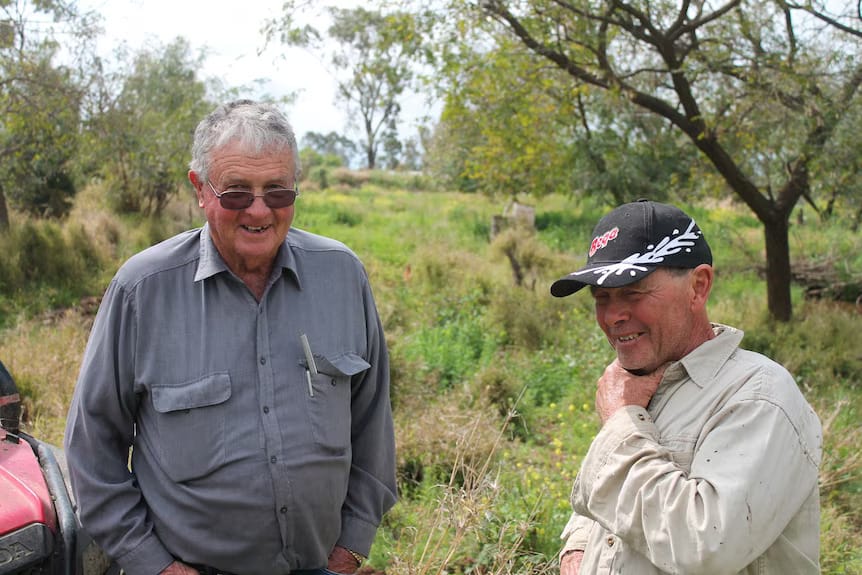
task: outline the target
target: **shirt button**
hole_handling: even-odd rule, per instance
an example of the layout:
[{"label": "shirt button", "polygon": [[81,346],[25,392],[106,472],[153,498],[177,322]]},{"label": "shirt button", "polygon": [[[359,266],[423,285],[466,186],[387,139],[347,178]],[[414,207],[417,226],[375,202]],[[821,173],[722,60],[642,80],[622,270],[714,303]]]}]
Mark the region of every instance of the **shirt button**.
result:
[{"label": "shirt button", "polygon": [[266,414],[270,413],[269,412],[269,408],[268,406],[264,406],[263,408],[263,412]]},{"label": "shirt button", "polygon": [[274,464],[277,462],[277,458],[276,456],[272,456],[270,459],[270,461],[273,465]]},{"label": "shirt button", "polygon": [[607,545],[610,547],[614,546],[615,540],[613,536],[609,536],[607,539]]},{"label": "shirt button", "polygon": [[266,359],[265,357],[261,357],[260,360],[261,365],[265,365],[266,363]]},{"label": "shirt button", "polygon": [[280,508],[280,512],[283,514],[286,514],[287,512],[287,508],[288,507],[284,506]]}]

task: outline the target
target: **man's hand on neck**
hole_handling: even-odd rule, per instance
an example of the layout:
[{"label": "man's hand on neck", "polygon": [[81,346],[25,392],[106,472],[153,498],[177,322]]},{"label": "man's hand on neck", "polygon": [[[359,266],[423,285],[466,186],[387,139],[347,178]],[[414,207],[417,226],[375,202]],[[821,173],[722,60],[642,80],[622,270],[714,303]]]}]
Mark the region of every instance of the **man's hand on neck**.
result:
[{"label": "man's hand on neck", "polygon": [[596,396],[596,408],[603,424],[619,409],[626,406],[634,405],[646,408],[657,389],[665,371],[667,364],[661,366],[652,372],[641,374],[641,370],[629,371],[622,367],[618,360],[614,360],[606,369],[598,381]]}]

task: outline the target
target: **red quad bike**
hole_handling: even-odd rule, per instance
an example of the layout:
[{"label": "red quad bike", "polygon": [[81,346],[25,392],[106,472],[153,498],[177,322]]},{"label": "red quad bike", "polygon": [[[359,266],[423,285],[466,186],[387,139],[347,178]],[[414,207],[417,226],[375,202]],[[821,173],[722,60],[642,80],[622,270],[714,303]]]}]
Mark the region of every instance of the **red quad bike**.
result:
[{"label": "red quad bike", "polygon": [[19,430],[21,410],[19,394],[14,380],[0,361],[0,575],[107,575],[121,572],[79,527],[65,477],[65,458],[61,450],[34,438]]}]

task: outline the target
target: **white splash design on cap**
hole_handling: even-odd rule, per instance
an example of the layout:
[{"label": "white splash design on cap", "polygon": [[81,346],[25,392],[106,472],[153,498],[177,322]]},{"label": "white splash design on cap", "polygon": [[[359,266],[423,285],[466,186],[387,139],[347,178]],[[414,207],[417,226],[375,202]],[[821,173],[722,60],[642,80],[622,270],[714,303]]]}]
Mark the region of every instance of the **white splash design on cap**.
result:
[{"label": "white splash design on cap", "polygon": [[[602,276],[597,280],[597,285],[602,285],[605,279],[612,274],[620,275],[627,271],[633,276],[637,276],[637,272],[645,272],[649,270],[644,265],[656,265],[664,261],[665,257],[675,254],[694,245],[700,237],[700,233],[692,231],[696,224],[692,218],[685,232],[674,237],[668,236],[663,239],[649,251],[642,254],[636,253],[619,262],[599,267],[574,272],[570,275],[575,276],[590,273]],[[674,230],[674,234],[678,234],[678,230]]]}]

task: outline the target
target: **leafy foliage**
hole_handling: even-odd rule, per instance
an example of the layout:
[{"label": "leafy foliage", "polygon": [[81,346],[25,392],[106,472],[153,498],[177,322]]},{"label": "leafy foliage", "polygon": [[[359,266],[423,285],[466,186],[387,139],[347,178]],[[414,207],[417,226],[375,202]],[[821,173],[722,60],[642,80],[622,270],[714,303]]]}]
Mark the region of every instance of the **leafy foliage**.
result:
[{"label": "leafy foliage", "polygon": [[[65,306],[101,287],[99,273],[108,258],[100,252],[93,237],[80,225],[63,226],[53,221],[34,221],[26,220],[23,225],[11,227],[7,233],[0,235],[0,302],[4,298],[20,298],[31,311],[39,311],[39,306]],[[0,313],[0,326],[12,317]]]},{"label": "leafy foliage", "polygon": [[464,47],[454,56],[442,56],[445,83],[438,84],[446,103],[431,146],[427,163],[443,185],[471,191],[514,197],[520,194],[536,197],[557,193],[579,196],[600,196],[610,206],[642,197],[660,200],[668,197],[668,190],[686,183],[691,154],[681,154],[675,138],[666,124],[642,114],[635,114],[627,104],[575,83],[563,72],[547,67],[538,56],[526,52],[509,38],[500,35],[492,48]]},{"label": "leafy foliage", "polygon": [[401,111],[400,98],[410,86],[414,76],[414,60],[421,49],[422,37],[417,20],[409,13],[396,11],[385,13],[360,7],[348,9],[331,6],[325,7],[331,21],[325,36],[336,44],[323,44],[323,33],[308,25],[300,26],[294,21],[301,12],[294,1],[284,2],[284,14],[281,20],[270,21],[267,27],[268,38],[278,36],[283,44],[309,48],[324,55],[337,73],[337,99],[346,105],[348,110],[357,112],[360,119],[360,130],[364,137],[362,144],[366,165],[370,170],[378,166],[378,156],[382,144],[388,156],[388,164],[395,165],[402,146],[397,140],[397,123]]},{"label": "leafy foliage", "polygon": [[187,40],[179,38],[166,46],[142,50],[132,56],[120,50],[118,58],[128,69],[103,75],[96,92],[89,102],[87,130],[89,157],[83,162],[107,184],[113,206],[119,211],[159,215],[186,180],[187,160],[194,130],[197,124],[213,106],[206,98],[206,85],[197,75],[202,56],[192,56]]},{"label": "leafy foliage", "polygon": [[84,80],[72,67],[55,64],[60,48],[54,37],[55,28],[41,26],[38,18],[48,16],[58,21],[57,27],[64,27],[73,40],[66,50],[75,53],[79,43],[85,43],[92,30],[89,15],[78,13],[75,8],[61,1],[30,2],[23,1],[0,3],[0,161],[0,231],[9,227],[7,199],[15,206],[33,215],[59,217],[66,215],[76,192],[72,163],[78,144],[79,112]]},{"label": "leafy foliage", "polygon": [[[454,174],[484,189],[507,191],[547,165],[553,175],[567,162],[554,154],[533,154],[537,150],[567,151],[578,145],[586,152],[567,164],[580,168],[590,166],[601,193],[611,193],[616,204],[633,193],[657,198],[696,175],[710,189],[727,188],[757,215],[767,236],[767,289],[770,311],[776,319],[787,320],[792,316],[787,220],[801,197],[820,209],[816,201],[832,202],[837,192],[815,200],[812,192],[832,189],[833,173],[845,183],[858,164],[853,160],[837,171],[829,153],[858,131],[862,69],[858,59],[862,30],[849,3],[834,3],[734,2],[717,5],[668,2],[635,3],[538,0],[531,2],[448,0],[439,14],[441,59],[449,82],[443,87],[454,122],[474,118],[456,145],[478,160],[472,169],[469,154]],[[519,137],[518,122],[544,132],[540,137]],[[545,100],[562,93],[554,114],[543,114]],[[543,174],[534,189],[560,190]],[[573,136],[580,122],[584,124],[579,141]]]},{"label": "leafy foliage", "polygon": [[308,161],[303,157],[303,171],[307,172],[319,165],[331,167],[349,166],[357,151],[357,145],[348,138],[336,132],[330,132],[326,134],[314,132],[308,132],[303,137],[303,151],[309,156]]}]

